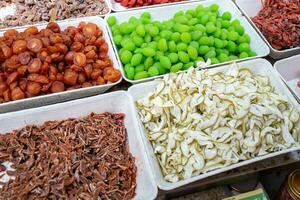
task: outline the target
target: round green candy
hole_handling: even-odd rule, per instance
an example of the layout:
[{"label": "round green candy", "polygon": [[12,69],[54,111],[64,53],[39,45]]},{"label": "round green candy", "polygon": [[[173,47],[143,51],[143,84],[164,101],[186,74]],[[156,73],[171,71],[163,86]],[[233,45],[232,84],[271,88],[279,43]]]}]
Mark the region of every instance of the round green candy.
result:
[{"label": "round green candy", "polygon": [[154,21],[153,24],[153,25],[159,29],[160,30],[164,29],[163,28],[163,27],[162,23],[158,21]]},{"label": "round green candy", "polygon": [[206,32],[206,30],[205,26],[202,25],[202,24],[198,24],[194,26],[196,30],[203,32],[202,33],[202,34]]},{"label": "round green candy", "polygon": [[113,40],[116,45],[121,45],[122,39],[123,39],[121,35],[117,35],[113,37]]},{"label": "round green candy", "polygon": [[146,48],[148,46],[147,43],[143,43],[141,46],[141,48]]},{"label": "round green candy", "polygon": [[209,46],[214,46],[214,37],[213,36],[209,36]]},{"label": "round green candy", "polygon": [[215,49],[216,53],[217,56],[221,54],[222,53],[222,49]]},{"label": "round green candy", "polygon": [[142,79],[147,78],[149,77],[148,73],[145,71],[140,71],[136,73],[134,77],[134,80],[138,80]]},{"label": "round green candy", "polygon": [[235,31],[240,35],[243,35],[245,33],[245,29],[240,25],[236,25],[235,27]]},{"label": "round green candy", "polygon": [[136,48],[134,51],[135,54],[139,53],[140,55],[142,53],[142,49],[140,48]]},{"label": "round green candy", "polygon": [[216,57],[216,52],[213,50],[211,50],[207,52],[204,57],[205,57],[206,61],[209,57],[210,59]]},{"label": "round green candy", "polygon": [[198,52],[197,49],[196,49],[192,46],[191,45],[187,47],[187,51],[189,56],[192,60],[196,60],[198,56]]},{"label": "round green candy", "polygon": [[256,52],[252,51],[249,51],[248,54],[249,57],[252,57],[257,56]]},{"label": "round green candy", "polygon": [[144,66],[146,70],[154,64],[154,61],[152,57],[147,57],[149,58],[146,58],[144,62]]},{"label": "round green candy", "polygon": [[122,47],[120,50],[119,48],[118,54],[121,55],[123,51],[125,51],[124,47],[123,49]]},{"label": "round green candy", "polygon": [[209,21],[209,15],[206,14],[204,15],[200,18],[200,22],[203,26],[204,25]]},{"label": "round green candy", "polygon": [[183,11],[179,11],[175,13],[174,17],[180,16],[184,15],[184,12]]},{"label": "round green candy", "polygon": [[194,30],[191,34],[192,40],[199,40],[201,38],[202,34],[202,32],[197,30],[195,32]]},{"label": "round green candy", "polygon": [[153,48],[147,47],[148,48],[143,48],[142,51],[143,55],[145,55],[147,57],[153,57],[156,53],[156,52]]},{"label": "round green candy", "polygon": [[140,22],[139,21],[136,17],[132,16],[129,18],[129,23],[136,25]]},{"label": "round green candy", "polygon": [[164,56],[164,52],[158,51],[156,51],[156,55],[154,57],[155,60],[159,60],[161,56]]},{"label": "round green candy", "polygon": [[189,44],[192,46],[198,51],[199,47],[199,43],[195,41],[193,41]]},{"label": "round green candy", "polygon": [[176,73],[177,72],[181,70],[183,66],[183,63],[178,63],[174,65],[170,68],[170,72]]},{"label": "round green candy", "polygon": [[159,31],[159,30],[156,26],[152,26],[149,28],[149,32],[150,36],[154,37],[154,36],[158,35]]},{"label": "round green candy", "polygon": [[228,40],[232,41],[236,41],[238,39],[239,35],[238,33],[234,31],[230,31],[227,35]]},{"label": "round green candy", "polygon": [[108,25],[111,27],[116,24],[116,20],[117,21],[115,16],[110,16],[107,20]]},{"label": "round green candy", "polygon": [[136,47],[134,43],[135,42],[133,42],[129,39],[125,40],[124,39],[121,43],[121,46],[125,49],[131,51],[133,51]]},{"label": "round green candy", "polygon": [[179,33],[188,32],[190,30],[190,26],[182,24],[178,24],[177,29],[177,30]]},{"label": "round green candy", "polygon": [[234,42],[230,41],[228,41],[228,43],[227,47],[228,51],[232,53],[236,52],[237,48],[237,46]]},{"label": "round green candy", "polygon": [[230,60],[230,58],[228,57],[229,56],[224,53],[222,53],[218,56],[218,60],[221,62],[226,62]]},{"label": "round green candy", "polygon": [[181,42],[177,44],[177,51],[186,51],[187,47],[187,44],[182,42]]},{"label": "round green candy", "polygon": [[201,61],[204,62],[205,61],[203,57],[198,57],[196,63],[195,61],[195,66],[197,66],[197,62]]},{"label": "round green candy", "polygon": [[168,40],[171,38],[172,32],[168,30],[163,30],[160,32],[160,36],[165,39]]},{"label": "round green candy", "polygon": [[157,42],[161,39],[160,36],[155,36],[154,38],[153,36],[153,41]]},{"label": "round green candy", "polygon": [[168,47],[169,51],[174,53],[177,52],[177,46],[175,42],[173,41],[169,41],[168,43]]},{"label": "round green candy", "polygon": [[144,42],[143,38],[139,36],[136,36],[132,38],[133,41],[136,46],[140,47]]},{"label": "round green candy", "polygon": [[203,5],[200,5],[196,7],[196,12],[199,12],[204,10],[204,9]]},{"label": "round green candy", "polygon": [[205,46],[200,46],[198,50],[198,52],[200,55],[204,55],[210,50],[209,46],[203,45]]},{"label": "round green candy", "polygon": [[207,24],[206,27],[206,33],[209,34],[210,34],[216,31],[216,27],[215,26],[211,24]]},{"label": "round green candy", "polygon": [[168,50],[168,47],[166,39],[163,38],[159,40],[157,44],[157,48],[161,51],[164,52]]},{"label": "round green candy", "polygon": [[129,51],[125,49],[120,53],[120,57],[122,64],[126,64],[130,62],[132,57],[132,53]]},{"label": "round green candy", "polygon": [[143,55],[142,57],[142,54],[138,53],[139,54],[134,54],[131,59],[131,65],[133,66],[137,66],[141,63]]},{"label": "round green candy", "polygon": [[151,20],[147,18],[141,18],[141,22],[146,25],[146,24],[150,24],[151,22]]},{"label": "round green candy", "polygon": [[212,15],[210,16],[209,17],[209,22],[207,23],[210,23],[215,24],[217,20],[217,17]]},{"label": "round green candy", "polygon": [[221,29],[220,28],[216,28],[215,32],[213,33],[213,37],[218,38],[220,38],[221,34]]},{"label": "round green candy", "polygon": [[155,62],[157,63],[154,63],[153,67],[154,65],[158,70],[160,75],[166,74],[168,71],[167,69],[161,66],[159,62]]},{"label": "round green candy", "polygon": [[224,40],[227,39],[228,32],[223,30],[221,30],[221,32],[220,39]]},{"label": "round green candy", "polygon": [[135,73],[143,71],[145,71],[144,65],[141,64],[141,65],[136,66],[135,69]]},{"label": "round green candy", "polygon": [[176,53],[170,53],[168,56],[169,60],[170,58],[171,63],[177,63],[178,61],[178,54]]},{"label": "round green candy", "polygon": [[198,22],[197,18],[193,18],[189,20],[188,23],[189,26],[192,26],[198,23]]},{"label": "round green candy", "polygon": [[159,61],[160,61],[160,65],[165,68],[168,69],[172,68],[171,67],[171,62],[169,58],[165,56],[160,56]]},{"label": "round green candy", "polygon": [[185,17],[189,20],[188,23],[193,17],[193,16],[189,14],[184,15],[187,16]]},{"label": "round green candy", "polygon": [[210,40],[209,37],[205,36],[204,36],[202,37],[201,37],[199,41],[199,45],[209,45],[210,44]]},{"label": "round green candy", "polygon": [[213,4],[208,8],[213,12],[217,12],[219,9],[219,5],[215,4]]},{"label": "round green candy", "polygon": [[239,36],[238,41],[239,44],[244,43],[250,43],[250,36],[247,34],[242,35],[244,36]]},{"label": "round green candy", "polygon": [[142,18],[146,18],[151,19],[151,14],[148,12],[143,12],[141,16]]},{"label": "round green candy", "polygon": [[233,20],[231,23],[233,26],[240,25],[240,21],[237,19]]},{"label": "round green candy", "polygon": [[219,18],[218,17],[215,23],[215,26],[220,29],[222,28],[222,20]]},{"label": "round green candy", "polygon": [[217,38],[215,38],[214,42],[214,46],[219,49],[223,48],[224,46],[223,41]]},{"label": "round green candy", "polygon": [[181,34],[177,32],[174,32],[173,34],[172,32],[171,39],[172,40],[175,42],[179,42],[181,40],[180,37],[181,39]]},{"label": "round green candy", "polygon": [[222,19],[225,20],[230,21],[231,19],[231,13],[227,11],[222,14]]},{"label": "round green candy", "polygon": [[178,23],[183,24],[187,24],[189,20],[188,19],[186,16],[182,15],[180,16],[175,16],[174,20]]},{"label": "round green candy", "polygon": [[190,58],[188,54],[187,53],[183,51],[179,51],[178,53],[178,57],[181,62],[186,63],[190,62]]},{"label": "round green candy", "polygon": [[242,43],[238,46],[238,50],[241,54],[241,52],[246,52],[250,51],[250,45],[247,43]]},{"label": "round green candy", "polygon": [[239,56],[240,59],[248,58],[249,56],[247,52],[241,52]]},{"label": "round green candy", "polygon": [[181,41],[186,42],[184,43],[189,43],[192,39],[192,37],[190,33],[186,32],[185,32],[181,34]]},{"label": "round green candy", "polygon": [[234,55],[230,55],[229,58],[231,61],[239,59],[240,58]]},{"label": "round green candy", "polygon": [[193,62],[188,62],[190,63],[185,63],[183,66],[182,70],[186,70],[189,69],[189,68],[194,66],[196,64]]},{"label": "round green candy", "polygon": [[221,26],[222,28],[226,28],[226,29],[230,27],[230,25],[231,25],[229,21],[223,20],[222,19]]},{"label": "round green candy", "polygon": [[134,67],[130,66],[131,67],[125,68],[125,74],[128,79],[133,80],[134,79],[135,71]]},{"label": "round green candy", "polygon": [[159,75],[159,71],[157,67],[153,66],[148,69],[148,73],[150,76],[151,77],[158,76]]},{"label": "round green candy", "polygon": [[144,38],[144,41],[147,43],[151,42],[152,38],[150,35],[146,34]]},{"label": "round green candy", "polygon": [[125,22],[124,22],[120,24],[119,28],[121,32],[121,33],[126,34],[130,34],[135,28],[136,27],[132,24]]},{"label": "round green candy", "polygon": [[192,9],[189,10],[188,11],[187,9],[186,14],[188,14],[194,17],[196,16],[196,10]]},{"label": "round green candy", "polygon": [[231,31],[235,31],[235,27],[234,26],[230,26],[230,27],[226,29],[230,32]]},{"label": "round green candy", "polygon": [[147,44],[145,47],[147,47],[151,48],[155,50],[157,49],[157,42],[155,41],[151,41],[153,42],[148,43],[148,47]]},{"label": "round green candy", "polygon": [[226,40],[222,40],[223,44],[223,47],[227,47],[228,43],[228,41]]},{"label": "round green candy", "polygon": [[211,59],[211,64],[218,64],[219,62],[219,60],[215,57],[209,59]]},{"label": "round green candy", "polygon": [[142,37],[144,37],[146,32],[144,26],[142,25],[138,25],[136,28],[136,33]]}]

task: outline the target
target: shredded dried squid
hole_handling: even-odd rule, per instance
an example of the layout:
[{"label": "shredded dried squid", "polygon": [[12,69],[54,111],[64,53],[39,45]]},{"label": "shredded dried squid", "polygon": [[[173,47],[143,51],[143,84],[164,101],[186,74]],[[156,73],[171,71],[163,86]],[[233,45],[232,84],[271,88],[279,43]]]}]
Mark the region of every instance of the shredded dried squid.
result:
[{"label": "shredded dried squid", "polygon": [[300,136],[297,126],[299,119],[299,112],[288,101],[286,97],[275,92],[269,81],[268,77],[254,74],[247,68],[240,68],[235,64],[225,72],[219,72],[204,70],[199,71],[192,68],[185,73],[166,75],[158,84],[154,92],[137,101],[137,105],[140,117],[159,163],[165,180],[171,182],[177,182],[210,171],[228,166],[241,161],[292,147],[298,144]]}]

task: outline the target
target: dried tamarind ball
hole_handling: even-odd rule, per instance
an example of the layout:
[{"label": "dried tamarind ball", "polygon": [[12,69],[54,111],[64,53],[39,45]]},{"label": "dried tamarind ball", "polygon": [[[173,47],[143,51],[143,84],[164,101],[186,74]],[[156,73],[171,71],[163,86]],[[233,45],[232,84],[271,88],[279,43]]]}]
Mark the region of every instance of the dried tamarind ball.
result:
[{"label": "dried tamarind ball", "polygon": [[27,92],[28,92],[33,95],[38,95],[41,91],[42,87],[41,83],[36,82],[32,82],[30,80],[27,84]]},{"label": "dried tamarind ball", "polygon": [[43,44],[41,40],[36,38],[34,38],[30,39],[27,43],[27,48],[31,51],[35,53],[36,53],[40,52],[43,47]]},{"label": "dried tamarind ball", "polygon": [[27,65],[30,61],[31,60],[31,56],[29,52],[27,51],[20,53],[17,57],[19,62],[23,65]]},{"label": "dried tamarind ball", "polygon": [[65,74],[64,75],[64,83],[68,84],[69,85],[75,85],[77,81],[78,75],[79,74],[72,70],[66,70]]},{"label": "dried tamarind ball", "polygon": [[60,33],[61,31],[61,30],[58,24],[54,22],[49,22],[46,28],[51,30],[55,33]]},{"label": "dried tamarind ball", "polygon": [[81,53],[76,53],[74,54],[73,63],[81,67],[84,67],[86,64],[86,58],[85,54]]},{"label": "dried tamarind ball", "polygon": [[13,41],[12,49],[14,54],[18,54],[23,52],[27,50],[27,42],[24,40],[18,40],[14,42]]},{"label": "dried tamarind ball", "polygon": [[54,93],[61,92],[65,91],[65,87],[64,83],[63,83],[59,81],[54,81],[52,84],[51,88],[51,92]]},{"label": "dried tamarind ball", "polygon": [[25,98],[25,94],[19,87],[15,87],[11,92],[11,96],[12,100],[18,100],[23,99]]}]

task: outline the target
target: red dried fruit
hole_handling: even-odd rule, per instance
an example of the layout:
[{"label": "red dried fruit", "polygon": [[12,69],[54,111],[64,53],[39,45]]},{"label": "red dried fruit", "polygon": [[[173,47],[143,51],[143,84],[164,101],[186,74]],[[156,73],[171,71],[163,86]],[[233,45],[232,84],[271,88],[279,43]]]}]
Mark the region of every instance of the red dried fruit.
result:
[{"label": "red dried fruit", "polygon": [[27,48],[31,51],[35,53],[36,53],[40,52],[43,47],[43,44],[41,40],[36,38],[31,38],[33,39],[28,40],[27,44]]}]

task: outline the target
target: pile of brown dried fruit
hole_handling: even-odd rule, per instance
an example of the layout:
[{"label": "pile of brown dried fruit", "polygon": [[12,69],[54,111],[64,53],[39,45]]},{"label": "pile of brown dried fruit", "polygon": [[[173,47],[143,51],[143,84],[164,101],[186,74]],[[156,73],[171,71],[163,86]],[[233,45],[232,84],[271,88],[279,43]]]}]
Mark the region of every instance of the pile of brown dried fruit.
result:
[{"label": "pile of brown dried fruit", "polygon": [[[109,9],[106,4],[104,0],[12,0],[16,7],[16,13],[13,15],[8,15],[5,19],[0,21],[0,28],[25,25],[40,22],[48,22],[51,20],[60,20],[77,17],[90,16],[100,15],[108,13]],[[1,6],[8,5],[7,3]]]},{"label": "pile of brown dried fruit", "polygon": [[109,113],[97,114],[91,114],[86,117],[78,119],[71,119],[60,121],[50,121],[46,122],[41,126],[29,126],[0,136],[0,161],[8,161],[14,164],[12,166],[15,170],[15,180],[11,179],[0,190],[0,199],[10,200],[15,199],[96,199],[127,200],[131,199],[135,196],[136,180],[136,167],[132,156],[128,149],[126,128],[124,126],[124,114],[113,114]]},{"label": "pile of brown dried fruit", "polygon": [[108,46],[102,35],[102,31],[95,24],[81,22],[77,28],[73,26],[68,27],[63,31],[61,31],[59,25],[51,21],[45,29],[39,30],[35,27],[31,27],[20,33],[13,29],[5,32],[3,37],[0,37],[0,103],[27,98],[34,96],[93,86],[105,84],[111,82],[117,82],[121,77],[120,71],[114,68],[111,60],[108,55]]}]

